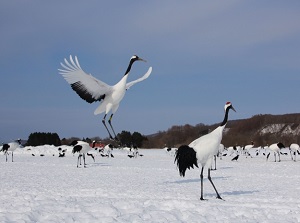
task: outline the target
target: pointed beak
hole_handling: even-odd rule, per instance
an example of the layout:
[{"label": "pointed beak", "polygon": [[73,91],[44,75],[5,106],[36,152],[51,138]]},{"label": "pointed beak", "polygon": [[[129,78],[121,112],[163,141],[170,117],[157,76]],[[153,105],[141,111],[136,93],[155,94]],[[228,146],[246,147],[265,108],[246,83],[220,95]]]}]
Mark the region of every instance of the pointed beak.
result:
[{"label": "pointed beak", "polygon": [[231,109],[236,112],[236,111],[232,105],[231,108]]},{"label": "pointed beak", "polygon": [[147,61],[141,58],[138,58],[139,61],[147,62]]}]

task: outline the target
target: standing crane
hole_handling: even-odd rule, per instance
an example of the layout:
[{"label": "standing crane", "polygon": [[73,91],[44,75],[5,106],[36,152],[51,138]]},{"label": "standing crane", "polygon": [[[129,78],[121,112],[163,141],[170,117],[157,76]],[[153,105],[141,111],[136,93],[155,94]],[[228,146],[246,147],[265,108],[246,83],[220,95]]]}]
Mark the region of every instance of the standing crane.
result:
[{"label": "standing crane", "polygon": [[81,157],[83,157],[84,165],[84,167],[86,167],[85,156],[85,154],[92,157],[95,163],[95,160],[93,154],[89,154],[88,152],[92,150],[95,146],[96,141],[93,141],[92,146],[92,148],[87,142],[81,141],[76,141],[76,140],[72,142],[71,145],[74,146],[72,150],[72,152],[73,154],[78,153],[79,155],[78,154],[77,165],[77,169],[79,165],[79,160],[81,166]]},{"label": "standing crane", "polygon": [[208,134],[200,137],[195,140],[188,145],[183,145],[179,147],[176,153],[175,160],[174,162],[177,162],[178,167],[180,176],[185,176],[186,169],[194,168],[194,164],[197,168],[199,162],[202,168],[201,169],[200,180],[201,178],[201,195],[200,200],[204,200],[203,197],[203,172],[205,165],[208,169],[208,179],[211,183],[217,195],[217,199],[222,199],[212,181],[210,174],[212,161],[214,156],[217,152],[219,148],[222,138],[223,131],[227,123],[229,110],[232,109],[234,112],[235,110],[230,102],[227,102],[224,107],[225,111],[225,116],[222,123],[214,130]]},{"label": "standing crane", "polygon": [[3,151],[6,156],[6,163],[8,160],[7,158],[8,152],[12,152],[12,163],[13,161],[13,152],[18,148],[21,146],[21,139],[20,139],[16,140],[16,141],[5,144],[3,144],[2,149],[0,151]]}]

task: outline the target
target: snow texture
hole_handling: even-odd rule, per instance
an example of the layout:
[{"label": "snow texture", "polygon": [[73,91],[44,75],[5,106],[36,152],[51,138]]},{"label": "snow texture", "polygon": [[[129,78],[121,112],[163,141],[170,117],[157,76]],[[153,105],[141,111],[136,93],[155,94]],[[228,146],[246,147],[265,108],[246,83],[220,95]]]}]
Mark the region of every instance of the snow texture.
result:
[{"label": "snow texture", "polygon": [[262,135],[267,134],[280,133],[284,135],[299,135],[300,133],[300,125],[293,126],[296,124],[271,124],[264,126],[260,131],[259,129],[259,134]]},{"label": "snow texture", "polygon": [[162,149],[145,150],[140,148],[139,153],[144,155],[136,158],[129,158],[125,150],[113,150],[114,158],[101,157],[95,150],[95,163],[90,156],[86,158],[87,168],[76,168],[77,156],[71,153],[71,147],[61,147],[67,150],[66,156],[59,158],[57,147],[51,146],[17,148],[14,154],[14,162],[9,158],[5,163],[5,156],[0,156],[1,179],[0,184],[0,223],[6,223],[19,222],[23,223],[40,222],[46,223],[63,222],[69,223],[76,222],[157,222],[190,222],[300,222],[300,162],[291,161],[290,155],[282,156],[282,161],[274,163],[270,156],[268,163],[263,155],[251,158],[241,155],[238,161],[232,161],[230,155],[217,160],[217,170],[211,173],[214,182],[224,201],[215,198],[215,193],[207,178],[207,173],[205,169],[204,192],[205,201],[200,201],[200,169],[187,170],[185,178],[180,177],[172,156]]}]

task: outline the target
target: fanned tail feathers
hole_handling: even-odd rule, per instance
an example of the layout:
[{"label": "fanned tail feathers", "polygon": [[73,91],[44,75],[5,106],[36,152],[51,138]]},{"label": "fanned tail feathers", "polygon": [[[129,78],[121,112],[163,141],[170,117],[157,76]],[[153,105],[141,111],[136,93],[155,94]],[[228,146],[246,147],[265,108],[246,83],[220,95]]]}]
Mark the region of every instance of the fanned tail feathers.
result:
[{"label": "fanned tail feathers", "polygon": [[181,145],[176,152],[175,157],[174,163],[177,162],[177,164],[179,171],[180,176],[185,176],[186,169],[194,168],[194,165],[198,168],[196,153],[194,149],[186,145]]}]

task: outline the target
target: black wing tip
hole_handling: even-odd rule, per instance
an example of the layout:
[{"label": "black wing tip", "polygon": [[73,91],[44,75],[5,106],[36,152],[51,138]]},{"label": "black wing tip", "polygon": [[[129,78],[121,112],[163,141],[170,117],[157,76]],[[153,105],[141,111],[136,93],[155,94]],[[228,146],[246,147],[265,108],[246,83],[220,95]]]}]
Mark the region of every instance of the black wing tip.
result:
[{"label": "black wing tip", "polygon": [[84,100],[89,103],[93,103],[94,102],[103,100],[105,98],[105,94],[102,95],[98,98],[94,98],[81,83],[79,80],[78,82],[76,82],[72,84],[71,83],[71,88]]},{"label": "black wing tip", "polygon": [[175,158],[174,163],[178,162],[177,163],[177,168],[178,166],[180,176],[184,177],[185,175],[186,169],[194,168],[194,165],[198,168],[196,153],[194,149],[186,145],[183,145],[179,147],[175,154]]}]

